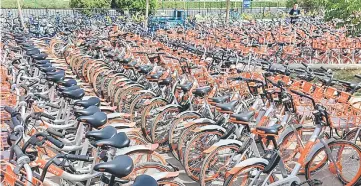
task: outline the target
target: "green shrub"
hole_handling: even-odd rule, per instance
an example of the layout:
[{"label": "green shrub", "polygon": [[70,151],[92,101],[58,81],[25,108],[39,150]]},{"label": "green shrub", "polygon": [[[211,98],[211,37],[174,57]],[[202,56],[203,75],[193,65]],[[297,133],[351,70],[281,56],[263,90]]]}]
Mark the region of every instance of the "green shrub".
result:
[{"label": "green shrub", "polygon": [[75,8],[110,8],[110,6],[111,0],[71,0],[70,3],[70,7]]}]

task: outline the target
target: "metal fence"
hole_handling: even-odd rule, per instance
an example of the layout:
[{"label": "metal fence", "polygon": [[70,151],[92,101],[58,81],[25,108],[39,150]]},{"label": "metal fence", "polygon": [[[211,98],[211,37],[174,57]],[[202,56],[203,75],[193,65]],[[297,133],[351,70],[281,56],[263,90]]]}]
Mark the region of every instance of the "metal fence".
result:
[{"label": "metal fence", "polygon": [[[37,16],[45,15],[50,16],[59,14],[63,16],[68,16],[73,17],[78,14],[82,14],[85,13],[90,15],[99,14],[113,16],[118,16],[126,14],[131,15],[135,13],[135,11],[124,11],[121,9],[22,9],[22,13],[24,17]],[[269,13],[273,14],[287,11],[287,8],[283,7],[257,7],[249,8],[245,9],[241,8],[240,9],[232,7],[230,12],[246,13],[253,14],[257,14],[261,13],[262,14]],[[185,9],[186,15],[190,16],[199,15],[205,16],[212,15],[221,15],[221,14],[225,15],[226,9],[224,8],[200,8],[196,9],[195,8],[191,9]],[[2,16],[6,16],[10,15],[11,17],[15,17],[19,14],[17,9],[0,9]],[[172,16],[174,9],[158,9],[155,13],[155,15]]]}]

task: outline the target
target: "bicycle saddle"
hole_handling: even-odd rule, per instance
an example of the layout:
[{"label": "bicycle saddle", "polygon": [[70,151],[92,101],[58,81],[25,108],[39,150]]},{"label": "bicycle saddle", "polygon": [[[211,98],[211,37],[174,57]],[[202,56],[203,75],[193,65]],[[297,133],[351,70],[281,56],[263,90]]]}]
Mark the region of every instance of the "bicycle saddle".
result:
[{"label": "bicycle saddle", "polygon": [[211,98],[211,101],[217,103],[222,103],[229,99],[231,97],[229,95],[225,95],[227,96],[215,97]]},{"label": "bicycle saddle", "polygon": [[18,44],[24,47],[34,47],[33,43],[27,42],[23,42],[21,43]]},{"label": "bicycle saddle", "polygon": [[124,177],[128,175],[132,172],[134,165],[133,166],[133,161],[129,156],[123,155],[122,155],[115,157],[113,160],[105,163],[102,163],[95,165],[93,169],[96,171],[101,172],[105,172],[109,173],[118,178],[120,178]]},{"label": "bicycle saddle", "polygon": [[64,74],[55,74],[53,75],[49,75],[45,78],[49,81],[51,81],[56,83],[63,80],[64,78]]},{"label": "bicycle saddle", "polygon": [[105,139],[100,140],[95,142],[95,145],[101,147],[112,147],[122,149],[120,148],[128,147],[130,143],[130,141],[126,134],[123,131],[112,136],[111,138]]},{"label": "bicycle saddle", "polygon": [[61,70],[53,72],[47,72],[46,75],[49,76],[59,74],[61,74],[65,76],[65,71]]},{"label": "bicycle saddle", "polygon": [[152,177],[148,175],[139,175],[141,176],[137,176],[132,186],[158,186],[158,184],[156,180]]},{"label": "bicycle saddle", "polygon": [[150,79],[158,80],[162,75],[164,73],[161,71],[159,71],[154,74],[150,75]]},{"label": "bicycle saddle", "polygon": [[76,99],[80,99],[85,95],[85,91],[82,89],[76,89],[74,90],[68,90],[62,91],[63,96],[68,98],[76,100]]},{"label": "bicycle saddle", "polygon": [[85,134],[85,137],[89,139],[96,140],[108,139],[115,135],[117,132],[117,131],[114,127],[110,126],[107,126],[99,130],[95,131],[90,131]]},{"label": "bicycle saddle", "polygon": [[35,60],[36,64],[51,64],[50,60]]},{"label": "bicycle saddle", "polygon": [[222,112],[223,111],[232,111],[234,110],[236,105],[238,101],[236,100],[234,100],[228,103],[222,103],[224,104],[220,103],[215,106],[219,108],[220,108]]},{"label": "bicycle saddle", "polygon": [[97,112],[101,112],[101,110],[96,106],[91,106],[85,109],[78,109],[74,110],[74,113],[77,117],[82,116],[88,116],[96,113]]},{"label": "bicycle saddle", "polygon": [[144,66],[140,66],[138,70],[140,73],[144,74],[148,74],[150,71],[151,73],[151,71],[153,68],[153,66],[147,65],[142,65]]},{"label": "bicycle saddle", "polygon": [[43,67],[52,67],[52,64],[50,63],[47,63],[43,64],[38,64],[34,65],[38,68]]},{"label": "bicycle saddle", "polygon": [[182,90],[185,92],[189,91],[192,87],[193,85],[193,83],[192,82],[188,82],[182,85],[179,85],[179,86],[181,89]]},{"label": "bicycle saddle", "polygon": [[107,115],[105,113],[101,112],[98,112],[94,114],[89,116],[81,116],[76,119],[79,121],[84,122],[90,125],[95,128],[98,128],[104,125],[107,121]]},{"label": "bicycle saddle", "polygon": [[73,85],[75,86],[67,87],[58,87],[58,90],[61,92],[65,91],[69,91],[79,89],[81,88],[77,85]]},{"label": "bicycle saddle", "polygon": [[57,69],[54,67],[40,67],[39,70],[46,73],[49,72],[53,72]]},{"label": "bicycle saddle", "polygon": [[60,85],[67,87],[70,87],[74,85],[77,85],[77,81],[73,79],[67,79],[69,80],[65,80],[61,82],[60,81]]},{"label": "bicycle saddle", "polygon": [[40,52],[40,50],[36,48],[34,48],[28,51],[26,51],[26,55],[31,56],[37,54],[41,53]]},{"label": "bicycle saddle", "polygon": [[248,111],[238,114],[233,114],[230,116],[236,118],[237,121],[249,122],[252,117],[254,116],[255,112],[253,111]]},{"label": "bicycle saddle", "polygon": [[29,45],[31,46],[27,46],[25,47],[24,45],[23,50],[24,50],[28,52],[29,51],[38,49],[37,50],[39,49],[34,47],[36,46]]},{"label": "bicycle saddle", "polygon": [[205,86],[207,87],[201,87],[194,90],[196,91],[193,91],[193,95],[194,94],[197,96],[203,97],[204,96],[209,93],[209,92],[211,89],[211,87],[209,86]]},{"label": "bicycle saddle", "polygon": [[80,100],[75,102],[74,105],[85,107],[85,108],[91,106],[99,106],[100,104],[100,99],[97,97],[92,97],[86,100]]},{"label": "bicycle saddle", "polygon": [[33,58],[36,60],[42,60],[46,59],[48,55],[45,53],[39,53],[41,54],[36,54],[32,55],[32,59]]},{"label": "bicycle saddle", "polygon": [[130,62],[131,62],[132,59],[131,58],[127,58],[125,59],[119,58],[118,62],[119,61],[121,63],[126,64]]},{"label": "bicycle saddle", "polygon": [[170,76],[168,77],[163,80],[159,82],[159,85],[163,85],[167,86],[167,85],[171,84],[172,80],[172,77]]},{"label": "bicycle saddle", "polygon": [[266,134],[274,135],[278,135],[278,131],[282,129],[283,128],[282,125],[276,124],[275,125],[263,127],[256,127],[257,132],[258,131],[261,131],[261,133]]}]

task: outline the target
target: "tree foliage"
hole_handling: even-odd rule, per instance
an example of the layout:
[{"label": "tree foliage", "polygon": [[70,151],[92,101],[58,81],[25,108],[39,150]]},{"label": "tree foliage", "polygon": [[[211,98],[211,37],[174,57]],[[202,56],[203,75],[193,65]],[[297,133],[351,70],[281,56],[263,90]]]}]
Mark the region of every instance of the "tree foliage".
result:
[{"label": "tree foliage", "polygon": [[337,19],[341,20],[337,23],[337,26],[344,26],[348,29],[349,33],[350,34],[354,35],[359,34],[361,34],[361,0],[327,0],[325,8],[326,12],[325,13],[325,21],[329,21]]},{"label": "tree foliage", "polygon": [[[128,10],[140,12],[145,12],[146,8],[146,0],[112,0],[114,1],[113,5],[115,5],[114,9],[115,8],[118,8]],[[154,13],[156,9],[157,5],[157,0],[149,0],[149,9],[150,13]]]},{"label": "tree foliage", "polygon": [[298,3],[296,4],[300,5],[298,6],[311,11],[322,9],[324,5],[327,0],[287,0],[286,5],[286,7],[291,8],[294,4]]},{"label": "tree foliage", "polygon": [[71,0],[70,3],[70,7],[75,8],[110,8],[111,0]]}]

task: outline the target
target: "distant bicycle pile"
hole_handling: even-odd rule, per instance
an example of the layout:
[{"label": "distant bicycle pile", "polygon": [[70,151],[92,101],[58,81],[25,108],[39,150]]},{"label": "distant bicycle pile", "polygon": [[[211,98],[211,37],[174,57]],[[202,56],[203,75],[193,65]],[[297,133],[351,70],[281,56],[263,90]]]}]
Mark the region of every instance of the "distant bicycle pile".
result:
[{"label": "distant bicycle pile", "polygon": [[[6,185],[131,185],[135,186],[186,185],[179,180],[179,168],[166,161],[162,153],[170,152],[182,164],[187,175],[201,185],[299,186],[304,185],[361,185],[361,132],[361,103],[353,101],[357,92],[361,89],[361,75],[356,75],[353,82],[336,79],[332,70],[324,68],[312,69],[309,63],[360,63],[361,37],[346,37],[342,30],[313,20],[298,26],[274,25],[270,22],[252,22],[241,27],[231,26],[225,27],[204,23],[190,29],[178,28],[151,33],[139,25],[121,21],[111,26],[104,25],[90,28],[73,25],[71,31],[60,31],[53,37],[35,37],[10,29],[1,34],[1,155],[1,184]],[[292,67],[292,63],[299,63],[302,67]]]}]

